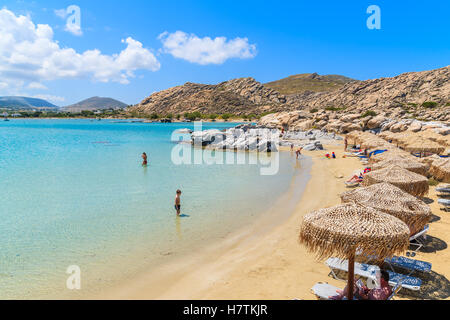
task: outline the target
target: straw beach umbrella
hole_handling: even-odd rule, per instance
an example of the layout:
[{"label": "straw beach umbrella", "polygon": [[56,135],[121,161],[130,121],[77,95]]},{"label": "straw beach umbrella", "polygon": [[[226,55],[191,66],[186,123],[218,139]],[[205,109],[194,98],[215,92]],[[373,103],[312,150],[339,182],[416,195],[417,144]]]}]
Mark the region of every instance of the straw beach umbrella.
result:
[{"label": "straw beach umbrella", "polygon": [[389,149],[388,147],[388,151],[385,152],[380,154],[374,155],[370,158],[371,163],[375,163],[392,159],[414,159],[412,155],[404,151],[397,148],[393,148]]},{"label": "straw beach umbrella", "polygon": [[368,186],[379,183],[384,182],[390,183],[396,186],[406,192],[417,197],[421,197],[428,193],[429,189],[428,179],[425,177],[416,173],[404,169],[397,165],[393,165],[382,169],[378,170],[368,173],[364,176],[363,183],[364,186]]},{"label": "straw beach umbrella", "polygon": [[355,202],[358,204],[378,210],[396,217],[404,222],[409,228],[412,235],[421,230],[430,222],[432,215],[431,208],[422,201],[391,184],[387,183],[379,183],[368,187],[360,188],[346,192],[341,195],[341,199],[343,203]]},{"label": "straw beach umbrella", "polygon": [[397,165],[404,169],[414,172],[421,175],[426,176],[428,171],[428,167],[426,165],[414,160],[409,157],[403,157],[392,157],[376,163],[371,166],[371,168],[373,171],[385,168],[393,165]]},{"label": "straw beach umbrella", "polygon": [[386,146],[387,144],[387,142],[381,139],[367,139],[361,143],[361,147],[364,148],[369,149],[382,148]]},{"label": "straw beach umbrella", "polygon": [[429,152],[437,154],[443,153],[446,148],[443,146],[439,144],[428,139],[424,139],[418,138],[416,136],[416,138],[412,140],[412,139],[405,142],[405,150],[409,152],[421,152],[419,153]]},{"label": "straw beach umbrella", "polygon": [[448,159],[443,159],[435,160],[431,165],[430,172],[437,180],[442,181],[446,183],[450,183],[450,159],[446,158]]},{"label": "straw beach umbrella", "polygon": [[409,230],[406,224],[394,217],[374,209],[352,203],[319,210],[306,215],[301,226],[299,240],[303,244],[320,258],[335,256],[348,259],[348,299],[353,301],[354,275],[354,264],[356,251],[362,255],[377,255],[380,259],[404,252],[409,247]]}]

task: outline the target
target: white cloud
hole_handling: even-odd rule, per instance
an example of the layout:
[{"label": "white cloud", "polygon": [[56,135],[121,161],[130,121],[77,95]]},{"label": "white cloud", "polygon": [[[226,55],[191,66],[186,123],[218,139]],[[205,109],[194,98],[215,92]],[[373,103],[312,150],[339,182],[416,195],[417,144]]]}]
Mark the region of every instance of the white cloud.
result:
[{"label": "white cloud", "polygon": [[[57,104],[65,101],[65,98],[60,96],[49,95],[41,94],[37,94],[39,95],[35,95],[29,96],[33,98],[42,99],[48,101],[54,104],[59,105]],[[27,94],[26,96],[28,96]]]},{"label": "white cloud", "polygon": [[177,31],[173,33],[164,32],[157,38],[161,40],[163,47],[163,52],[168,53],[177,58],[183,59],[192,63],[196,63],[201,65],[216,64],[222,64],[229,59],[233,58],[246,59],[252,58],[256,56],[256,45],[249,43],[247,38],[237,38],[228,40],[224,37],[217,37],[213,39],[209,37],[200,38],[193,34],[188,34],[182,31]]},{"label": "white cloud", "polygon": [[0,67],[1,81],[15,87],[36,86],[31,83],[41,83],[46,81],[64,79],[87,79],[100,82],[118,82],[126,85],[134,75],[135,71],[140,70],[156,71],[160,69],[160,64],[153,53],[147,49],[139,42],[130,37],[122,41],[127,47],[119,53],[111,55],[102,54],[98,49],[88,50],[82,53],[77,52],[74,48],[61,47],[57,41],[53,39],[53,30],[48,24],[34,24],[29,16],[17,16],[12,12],[6,9],[0,9]]},{"label": "white cloud", "polygon": [[32,89],[36,89],[45,90],[49,89],[46,86],[38,82],[32,82],[28,84],[27,88]]}]

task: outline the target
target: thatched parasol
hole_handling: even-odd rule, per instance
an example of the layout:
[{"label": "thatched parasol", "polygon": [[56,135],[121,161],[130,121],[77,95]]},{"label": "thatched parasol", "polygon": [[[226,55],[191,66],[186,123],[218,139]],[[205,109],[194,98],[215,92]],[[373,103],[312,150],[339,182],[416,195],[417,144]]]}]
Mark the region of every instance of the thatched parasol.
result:
[{"label": "thatched parasol", "polygon": [[353,141],[354,144],[357,144],[357,139],[364,133],[361,131],[353,131],[349,133],[346,136],[346,137],[348,140],[349,141]]},{"label": "thatched parasol", "polygon": [[382,259],[404,252],[409,247],[409,230],[406,224],[394,217],[371,208],[363,207],[353,203],[339,205],[331,208],[321,209],[305,216],[301,227],[299,239],[310,251],[316,253],[319,258],[325,258],[333,256],[349,259],[348,280],[348,299],[353,301],[354,269],[355,252],[365,255],[376,255]]},{"label": "thatched parasol", "polygon": [[419,153],[429,152],[437,154],[443,153],[446,148],[443,146],[439,144],[428,139],[426,139],[415,137],[417,138],[409,140],[403,145],[405,146],[405,150],[409,152],[421,152]]},{"label": "thatched parasol", "polygon": [[425,130],[427,131],[422,131],[416,134],[422,138],[425,138],[436,142],[437,140],[438,139],[442,137],[441,135],[432,130]]},{"label": "thatched parasol", "polygon": [[355,202],[366,207],[370,207],[394,216],[407,224],[412,235],[422,230],[429,222],[432,216],[432,213],[428,205],[427,205],[422,201],[391,184],[387,183],[379,183],[368,187],[360,188],[346,192],[341,195],[341,199],[343,203]]},{"label": "thatched parasol", "polygon": [[398,187],[404,191],[414,196],[421,197],[428,193],[429,189],[428,179],[426,177],[404,169],[397,165],[393,165],[386,168],[370,172],[365,175],[363,181],[363,186],[368,186],[379,183],[384,182],[390,183]]},{"label": "thatched parasol", "polygon": [[442,181],[446,183],[450,183],[450,160],[448,157],[447,159],[443,159],[435,160],[431,165],[430,172],[437,180]]},{"label": "thatched parasol", "polygon": [[404,157],[400,156],[397,157],[393,156],[391,158],[387,158],[372,165],[371,168],[373,171],[382,169],[393,165],[397,165],[404,169],[411,171],[424,176],[427,176],[428,172],[428,166],[408,157]]},{"label": "thatched parasol", "polygon": [[374,155],[370,157],[370,161],[373,163],[384,161],[391,159],[397,159],[401,158],[402,159],[414,159],[412,155],[408,153],[397,148],[393,149],[394,148],[389,149],[388,147],[388,151],[385,152],[380,154]]},{"label": "thatched parasol", "polygon": [[363,148],[372,149],[383,147],[384,148],[388,143],[385,141],[381,139],[367,139],[361,143],[361,147]]}]

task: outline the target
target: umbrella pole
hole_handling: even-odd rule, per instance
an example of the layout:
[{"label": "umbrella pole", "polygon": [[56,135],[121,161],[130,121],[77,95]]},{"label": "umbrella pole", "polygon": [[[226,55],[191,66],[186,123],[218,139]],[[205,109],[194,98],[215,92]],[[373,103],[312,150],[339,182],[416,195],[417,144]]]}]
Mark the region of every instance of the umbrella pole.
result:
[{"label": "umbrella pole", "polygon": [[353,251],[350,255],[348,261],[348,300],[353,300],[354,292],[354,271],[355,255],[355,251]]}]

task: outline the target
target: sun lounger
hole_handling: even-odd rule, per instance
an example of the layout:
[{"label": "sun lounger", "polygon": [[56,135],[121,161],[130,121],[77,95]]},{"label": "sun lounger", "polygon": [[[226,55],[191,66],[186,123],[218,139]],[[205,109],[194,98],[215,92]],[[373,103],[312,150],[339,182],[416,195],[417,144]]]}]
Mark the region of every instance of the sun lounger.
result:
[{"label": "sun lounger", "polygon": [[[330,300],[330,297],[336,296],[338,294],[338,290],[343,290],[338,288],[327,283],[316,283],[311,289],[312,293],[318,297],[319,299],[326,300]],[[391,296],[386,300],[391,300],[397,295],[401,288],[402,288],[401,283],[399,283],[393,288]]]},{"label": "sun lounger", "polygon": [[[407,289],[416,291],[420,290],[421,280],[417,278],[409,276],[396,273],[392,271],[388,271],[390,278],[389,284],[394,287],[400,282],[402,287]],[[376,277],[376,272],[380,270],[379,266],[369,265],[370,264],[355,263],[354,270],[355,275],[370,279],[370,280],[375,281]],[[326,261],[327,266],[331,269],[330,274],[336,279],[341,280],[345,280],[338,277],[335,270],[338,270],[348,272],[348,260],[342,260],[338,258],[331,258]]]},{"label": "sun lounger", "polygon": [[414,251],[418,251],[425,245],[424,240],[426,240],[426,235],[428,232],[430,227],[427,225],[421,232],[417,233],[411,237],[410,238],[410,245],[415,246],[418,248]]},{"label": "sun lounger", "polygon": [[450,188],[448,187],[439,187],[441,188],[436,188],[436,192],[447,193],[449,193],[450,195]]},{"label": "sun lounger", "polygon": [[329,300],[329,297],[332,297],[338,295],[338,290],[343,290],[326,283],[316,283],[311,289],[312,293],[316,295],[319,299],[325,300]]},{"label": "sun lounger", "polygon": [[369,154],[369,158],[374,155],[382,154],[383,153],[389,151],[387,150],[376,150],[370,153]]},{"label": "sun lounger", "polygon": [[357,187],[359,186],[360,182],[347,182],[349,181],[345,182],[346,187],[350,188]]},{"label": "sun lounger", "polygon": [[364,155],[364,153],[362,152],[355,153],[351,152],[346,152],[348,153],[343,153],[348,157],[358,157]]},{"label": "sun lounger", "polygon": [[425,272],[430,272],[432,267],[432,264],[430,263],[418,260],[411,259],[406,257],[400,257],[394,256],[393,258],[389,258],[385,259],[385,263],[389,265],[393,272],[395,267],[401,268],[412,272],[414,271]]},{"label": "sun lounger", "polygon": [[442,205],[446,211],[449,210],[450,210],[450,199],[438,199],[438,203]]}]

